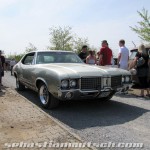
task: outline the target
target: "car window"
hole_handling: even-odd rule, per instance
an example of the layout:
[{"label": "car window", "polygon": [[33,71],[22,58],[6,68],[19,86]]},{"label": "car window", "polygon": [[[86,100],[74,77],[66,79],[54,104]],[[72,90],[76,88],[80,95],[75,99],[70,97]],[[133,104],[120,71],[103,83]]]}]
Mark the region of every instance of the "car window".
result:
[{"label": "car window", "polygon": [[130,59],[134,59],[136,55],[137,51],[132,51],[130,57]]},{"label": "car window", "polygon": [[34,64],[34,57],[35,53],[31,53],[29,54],[28,54],[23,58],[22,63],[26,65],[29,65]]},{"label": "car window", "polygon": [[81,59],[74,53],[70,52],[61,52],[57,51],[59,52],[38,52],[37,57],[36,64],[40,64],[53,63],[83,63]]},{"label": "car window", "polygon": [[42,54],[38,54],[37,57],[36,63],[39,64],[49,63],[53,63],[55,59],[54,56]]}]

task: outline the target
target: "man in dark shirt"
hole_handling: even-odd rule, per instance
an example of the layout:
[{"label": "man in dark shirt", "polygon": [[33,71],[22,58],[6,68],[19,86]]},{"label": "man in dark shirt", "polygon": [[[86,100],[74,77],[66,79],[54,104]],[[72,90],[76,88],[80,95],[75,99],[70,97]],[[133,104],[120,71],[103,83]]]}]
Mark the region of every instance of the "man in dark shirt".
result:
[{"label": "man in dark shirt", "polygon": [[2,65],[1,66],[1,74],[0,83],[2,86],[2,78],[4,75],[5,62],[5,58],[6,57],[2,56],[2,51],[0,49],[0,60]]},{"label": "man in dark shirt", "polygon": [[78,56],[82,59],[84,63],[86,63],[87,51],[87,46],[85,44],[82,48],[82,49]]},{"label": "man in dark shirt", "polygon": [[111,65],[112,54],[112,50],[108,47],[108,44],[106,40],[103,40],[102,43],[102,47],[98,53],[99,55],[99,65],[103,66],[107,65]]}]

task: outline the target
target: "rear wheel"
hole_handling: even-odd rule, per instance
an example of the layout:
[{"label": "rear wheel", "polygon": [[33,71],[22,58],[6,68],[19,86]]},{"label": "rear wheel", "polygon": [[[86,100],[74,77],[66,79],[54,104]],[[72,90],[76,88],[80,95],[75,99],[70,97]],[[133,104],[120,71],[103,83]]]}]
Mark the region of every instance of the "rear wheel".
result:
[{"label": "rear wheel", "polygon": [[23,85],[19,80],[17,76],[16,79],[16,89],[19,91],[21,91],[25,90],[25,85]]},{"label": "rear wheel", "polygon": [[38,91],[39,97],[41,104],[44,108],[48,108],[51,109],[57,107],[59,104],[59,100],[53,97],[49,92],[47,86],[43,83],[42,82],[39,86]]}]

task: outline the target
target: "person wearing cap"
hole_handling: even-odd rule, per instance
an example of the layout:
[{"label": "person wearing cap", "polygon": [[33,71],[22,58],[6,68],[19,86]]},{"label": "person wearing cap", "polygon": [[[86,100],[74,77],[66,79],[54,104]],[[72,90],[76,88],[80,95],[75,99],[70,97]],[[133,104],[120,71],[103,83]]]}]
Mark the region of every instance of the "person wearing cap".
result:
[{"label": "person wearing cap", "polygon": [[122,69],[128,70],[128,65],[129,55],[129,51],[125,46],[125,39],[124,41],[123,39],[119,41],[119,45],[120,47],[118,57],[118,67]]},{"label": "person wearing cap", "polygon": [[112,55],[112,51],[108,46],[108,42],[105,40],[103,40],[102,43],[102,47],[98,53],[99,57],[99,65],[103,66],[107,65],[111,65]]},{"label": "person wearing cap", "polygon": [[87,51],[87,46],[85,45],[81,47],[83,48],[82,49],[78,56],[82,59],[84,63],[86,63]]},{"label": "person wearing cap", "polygon": [[2,86],[2,77],[4,76],[5,62],[5,58],[6,57],[2,56],[2,51],[0,49],[0,54],[1,68],[1,74],[0,83]]}]

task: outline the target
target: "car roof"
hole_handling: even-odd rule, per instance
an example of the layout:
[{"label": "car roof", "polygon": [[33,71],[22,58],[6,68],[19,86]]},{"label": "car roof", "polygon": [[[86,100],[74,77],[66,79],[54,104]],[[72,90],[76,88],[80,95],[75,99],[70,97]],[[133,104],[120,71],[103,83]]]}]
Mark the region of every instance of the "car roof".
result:
[{"label": "car roof", "polygon": [[34,53],[43,52],[59,52],[63,53],[63,52],[76,53],[74,51],[70,51],[62,50],[39,50],[35,51],[28,52],[31,53],[36,52]]}]

